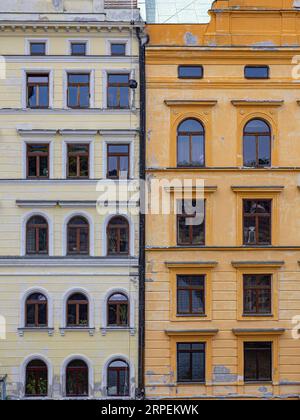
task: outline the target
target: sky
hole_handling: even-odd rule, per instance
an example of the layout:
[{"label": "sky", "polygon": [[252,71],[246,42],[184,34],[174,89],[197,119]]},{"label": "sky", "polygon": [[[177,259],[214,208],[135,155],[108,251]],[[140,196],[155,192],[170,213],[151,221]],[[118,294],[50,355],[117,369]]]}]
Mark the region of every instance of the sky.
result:
[{"label": "sky", "polygon": [[147,21],[149,23],[204,23],[209,21],[209,17],[206,11],[211,8],[212,0],[139,0],[139,7],[141,8],[143,16]]}]

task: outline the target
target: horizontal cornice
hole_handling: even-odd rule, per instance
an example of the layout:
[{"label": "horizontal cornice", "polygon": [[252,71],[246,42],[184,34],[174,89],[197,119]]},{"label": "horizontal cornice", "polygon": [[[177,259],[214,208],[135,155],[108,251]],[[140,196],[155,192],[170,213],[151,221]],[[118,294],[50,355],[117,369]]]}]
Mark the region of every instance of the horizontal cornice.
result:
[{"label": "horizontal cornice", "polygon": [[284,334],[286,330],[283,328],[276,328],[250,329],[245,329],[239,328],[241,329],[233,329],[232,332],[237,336],[252,336],[263,335],[261,336],[270,335],[280,335]]},{"label": "horizontal cornice", "polygon": [[17,257],[0,257],[0,266],[13,267],[71,267],[130,267],[138,265],[138,259],[134,258],[126,258],[122,259],[116,258],[96,257],[92,258],[81,258],[57,257],[39,258]]},{"label": "horizontal cornice", "polygon": [[240,100],[232,100],[231,103],[236,107],[245,107],[249,106],[262,107],[280,107],[284,104],[284,100],[264,100],[246,99],[248,100],[242,99],[238,99]]},{"label": "horizontal cornice", "polygon": [[218,334],[219,330],[217,329],[182,329],[174,330],[176,329],[171,329],[169,330],[165,330],[165,333],[169,336],[179,336],[177,335],[184,336],[213,336],[217,334]]},{"label": "horizontal cornice", "polygon": [[139,108],[137,108],[126,110],[117,110],[101,108],[72,109],[56,108],[41,109],[15,108],[0,108],[0,115],[13,114],[28,114],[32,116],[35,115],[49,115],[66,114],[72,116],[83,114],[84,115],[90,114],[109,115],[126,115],[130,116],[131,114],[138,115],[139,111]]},{"label": "horizontal cornice", "polygon": [[178,193],[185,192],[183,193],[191,192],[195,192],[212,193],[216,192],[218,188],[217,186],[186,186],[183,184],[184,185],[178,187],[176,186],[167,186],[163,189],[165,189],[165,191],[172,193]]},{"label": "horizontal cornice", "polygon": [[110,207],[116,207],[117,205],[121,207],[136,207],[139,205],[138,201],[134,202],[128,201],[107,201],[85,200],[57,200],[59,201],[53,200],[16,200],[16,205],[21,208],[52,208],[56,207],[65,208],[96,208],[97,206]]},{"label": "horizontal cornice", "polygon": [[234,268],[252,268],[256,267],[269,268],[280,268],[285,264],[284,261],[232,261],[232,263],[231,263]]},{"label": "horizontal cornice", "polygon": [[127,63],[128,65],[137,64],[140,62],[138,56],[115,57],[115,56],[80,56],[62,55],[60,56],[54,55],[39,56],[21,55],[19,56],[15,55],[2,55],[7,62],[27,64],[34,63],[97,63],[106,63],[107,65],[119,63]]},{"label": "horizontal cornice", "polygon": [[285,187],[283,186],[232,186],[231,188],[233,192],[243,193],[244,191],[245,193],[252,192],[256,193],[260,192],[265,193],[263,192],[280,193],[284,190]]},{"label": "horizontal cornice", "polygon": [[50,20],[49,19],[44,21],[40,19],[36,21],[32,21],[28,20],[24,21],[12,20],[0,20],[0,32],[4,33],[8,31],[11,32],[16,32],[20,31],[21,33],[32,32],[42,32],[46,33],[51,32],[68,32],[66,33],[74,32],[78,33],[82,32],[89,33],[114,32],[122,32],[131,33],[133,27],[142,28],[145,26],[144,22],[135,20],[133,23],[129,22],[115,21],[108,21],[102,20],[96,21],[94,16],[92,20],[87,17],[84,20],[73,22],[72,21]]},{"label": "horizontal cornice", "polygon": [[201,172],[209,172],[207,173],[214,172],[250,172],[254,173],[267,172],[291,172],[295,171],[298,172],[300,171],[300,167],[281,167],[259,168],[235,167],[214,167],[192,168],[162,167],[154,168],[148,167],[145,172],[179,172],[183,173],[188,172],[196,173]]},{"label": "horizontal cornice", "polygon": [[220,252],[228,251],[229,252],[241,252],[239,251],[247,252],[252,251],[261,252],[280,251],[278,252],[285,251],[300,251],[300,245],[298,246],[238,246],[196,246],[192,247],[190,246],[186,247],[178,246],[163,247],[155,246],[147,246],[146,249],[147,252],[181,252],[179,253],[192,252],[199,253],[199,251],[204,252],[204,251],[211,252],[211,251]]},{"label": "horizontal cornice", "polygon": [[118,129],[114,130],[110,129],[86,129],[88,130],[80,129],[79,130],[73,129],[74,130],[68,129],[17,129],[18,134],[25,137],[38,136],[53,136],[57,134],[64,136],[94,136],[98,134],[104,136],[126,136],[126,137],[130,136],[134,136],[140,131],[137,129]]},{"label": "horizontal cornice", "polygon": [[214,261],[200,261],[192,262],[188,261],[178,262],[171,262],[167,261],[166,263],[165,261],[166,266],[170,269],[183,268],[213,268],[217,266],[218,264],[218,262]]},{"label": "horizontal cornice", "polygon": [[218,102],[217,100],[165,100],[164,102],[166,106],[173,107],[183,106],[186,107],[191,107],[196,106],[194,107],[206,106],[211,107],[215,106]]}]

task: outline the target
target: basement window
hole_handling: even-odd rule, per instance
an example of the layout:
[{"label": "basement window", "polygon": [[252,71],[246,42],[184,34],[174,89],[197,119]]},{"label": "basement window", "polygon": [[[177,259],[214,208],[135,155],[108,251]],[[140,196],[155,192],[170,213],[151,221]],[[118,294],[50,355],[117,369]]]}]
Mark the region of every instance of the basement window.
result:
[{"label": "basement window", "polygon": [[246,66],[245,69],[245,78],[248,79],[268,79],[269,77],[269,67],[267,66]]},{"label": "basement window", "polygon": [[203,70],[203,66],[192,65],[188,66],[187,65],[183,65],[178,67],[178,78],[185,79],[199,79],[203,78],[204,71]]}]

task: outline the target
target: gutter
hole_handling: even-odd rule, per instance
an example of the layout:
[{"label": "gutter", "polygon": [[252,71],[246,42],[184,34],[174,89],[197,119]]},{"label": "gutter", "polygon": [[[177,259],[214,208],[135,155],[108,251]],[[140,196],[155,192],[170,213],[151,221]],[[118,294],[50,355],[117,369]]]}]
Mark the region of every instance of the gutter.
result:
[{"label": "gutter", "polygon": [[[144,373],[145,369],[144,359],[145,339],[145,218],[145,211],[142,210],[145,202],[145,192],[143,186],[140,184],[140,209],[139,232],[139,318],[138,359],[138,387],[136,393],[136,399],[145,399]],[[146,180],[146,173],[145,169],[146,157],[146,150],[145,146],[146,140],[146,81],[145,58],[145,47],[148,41],[145,42],[142,38],[142,33],[141,28],[136,28],[136,33],[139,43],[139,60],[140,82],[140,152],[139,156],[140,162],[140,170],[139,172],[140,182]]]}]

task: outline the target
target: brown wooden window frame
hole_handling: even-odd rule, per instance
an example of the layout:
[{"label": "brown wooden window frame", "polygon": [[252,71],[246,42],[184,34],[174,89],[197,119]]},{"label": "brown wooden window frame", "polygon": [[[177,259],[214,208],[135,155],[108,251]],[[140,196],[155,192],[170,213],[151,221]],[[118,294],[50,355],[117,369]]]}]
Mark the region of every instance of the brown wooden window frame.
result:
[{"label": "brown wooden window frame", "polygon": [[[27,179],[49,179],[49,172],[50,158],[50,148],[49,143],[27,143],[26,146],[26,163]],[[33,157],[37,158],[36,159],[36,165],[38,175],[40,172],[40,161],[41,157],[47,157],[47,176],[35,175],[37,176],[30,176],[29,173],[29,158]],[[32,146],[40,146],[47,147],[47,152],[30,152],[29,149]]]},{"label": "brown wooden window frame", "polygon": [[[250,120],[245,124],[243,131],[243,163],[244,167],[251,168],[260,168],[271,167],[272,165],[272,133],[270,125],[264,120],[259,118],[255,118]],[[252,137],[250,136],[255,137],[256,160],[255,166],[246,166],[245,145],[246,137]],[[260,164],[259,161],[259,150],[260,152],[259,143],[260,142],[259,137],[269,137],[269,152],[270,160],[269,164]],[[268,126],[269,130],[270,131],[262,132],[248,132],[246,131],[248,126],[252,121],[260,121],[264,123]]]},{"label": "brown wooden window frame", "polygon": [[[202,224],[200,225],[188,225],[189,229],[189,235],[190,241],[185,243],[181,242],[180,239],[180,223],[181,219],[186,219],[193,218],[197,217],[196,214],[192,215],[184,214],[186,213],[178,214],[177,215],[177,245],[185,247],[186,246],[205,246],[206,242],[206,199],[204,199],[204,219]],[[201,228],[202,226],[204,240],[200,243],[193,243],[193,235],[194,229],[198,229]],[[178,204],[179,206],[181,202],[179,199]]]},{"label": "brown wooden window frame", "polygon": [[[244,383],[271,383],[273,379],[272,377],[273,361],[273,356],[274,346],[273,342],[265,341],[267,342],[257,342],[248,340],[250,341],[244,342],[244,346],[243,350],[244,354]],[[259,372],[259,356],[258,352],[262,352],[263,351],[268,352],[270,356],[270,362],[269,366],[270,376],[267,378],[262,378]],[[246,372],[247,368],[247,360],[246,353],[252,351],[253,353],[256,349],[256,374],[254,378],[249,378],[249,376]],[[250,348],[252,345],[253,349],[246,349],[247,344]],[[265,348],[262,346],[265,345]]]},{"label": "brown wooden window frame", "polygon": [[[128,73],[108,73],[107,76],[107,108],[110,109],[130,109],[130,84],[129,86],[130,74]],[[118,90],[118,94],[117,96],[119,97],[118,104],[115,106],[111,106],[109,103],[109,89],[112,88],[121,88],[123,87],[127,87],[128,89],[128,106],[121,106],[120,101],[120,90]],[[129,82],[125,83],[110,82],[110,76],[128,76],[128,81]]]},{"label": "brown wooden window frame", "polygon": [[[79,215],[71,218],[67,225],[67,254],[70,255],[89,255],[90,251],[90,228],[89,223],[86,219],[85,217]],[[76,250],[74,251],[70,250],[70,231],[71,229],[75,230],[76,242]],[[81,236],[81,231],[85,231],[87,234],[87,242],[86,251],[81,251],[81,243],[82,245]],[[73,221],[76,219],[80,219],[85,222],[83,223],[85,224],[75,224]]]},{"label": "brown wooden window frame", "polygon": [[[245,198],[244,200],[243,198],[243,242],[244,246],[262,246],[271,245],[272,243],[272,210],[273,200],[271,199],[249,199]],[[248,202],[246,201],[255,202],[269,202],[270,204],[270,213],[245,213],[245,202]],[[246,218],[251,218],[255,218],[255,228],[256,242],[254,243],[249,243],[245,241],[245,231],[246,227],[245,224]],[[270,241],[268,242],[259,242],[259,219],[262,218],[269,218],[269,231]]]},{"label": "brown wooden window frame", "polygon": [[[128,164],[127,179],[131,178],[130,177],[130,149],[131,145],[129,143],[127,144],[123,143],[125,144],[120,143],[116,144],[112,143],[108,143],[107,146],[107,178],[110,179],[120,179],[120,161],[121,157],[127,157],[128,159]],[[112,156],[117,158],[117,175],[116,177],[112,176],[109,175],[109,160]],[[128,151],[127,153],[117,152],[110,152],[110,146],[126,146],[128,147]]]},{"label": "brown wooden window frame", "polygon": [[[272,314],[272,274],[244,274],[243,277],[243,316],[271,316]],[[259,300],[260,291],[266,291],[269,293],[270,303],[270,307],[268,311],[260,311],[260,307]],[[246,291],[250,290],[255,293],[256,311],[246,311]],[[246,279],[255,277],[257,281],[258,279],[268,277],[269,282],[269,286],[246,286]]]},{"label": "brown wooden window frame", "polygon": [[[130,396],[130,368],[127,362],[123,360],[119,359],[118,359],[111,361],[107,368],[107,392],[108,396],[113,397]],[[115,393],[110,393],[109,390],[110,386],[109,381],[110,375],[110,371],[117,372],[117,383],[116,388],[117,392]],[[120,383],[120,372],[126,372],[127,386],[128,393],[127,391],[126,394],[122,394],[120,391],[121,386]],[[121,367],[111,367],[112,364],[117,362],[121,362],[125,364],[127,366]]]},{"label": "brown wooden window frame", "polygon": [[[176,353],[177,367],[177,382],[180,383],[192,383],[205,384],[206,380],[206,360],[207,354],[206,356],[207,347],[206,342],[177,342],[176,346],[176,350],[177,354]],[[200,379],[193,380],[193,355],[194,353],[198,353],[204,355],[204,377],[202,377],[200,381]],[[189,379],[186,379],[180,378],[179,373],[180,375],[179,368],[179,358],[181,353],[188,354],[190,355],[190,374],[191,374]],[[187,350],[180,350],[179,347],[181,345],[189,345],[191,349]],[[199,345],[199,344],[203,345],[203,349],[201,350],[199,349],[193,350],[193,346],[195,345]]]},{"label": "brown wooden window frame", "polygon": [[[26,226],[26,255],[48,255],[49,249],[49,226],[47,220],[42,216],[38,215],[34,215],[27,221]],[[47,229],[46,246],[46,250],[41,252],[40,253],[39,244],[39,235],[40,229],[44,229],[46,228]],[[34,229],[35,231],[35,242],[36,248],[34,252],[30,252],[28,249],[28,233],[30,229]],[[40,223],[32,225],[30,222],[36,217],[39,217],[44,219],[44,223],[42,224]]]},{"label": "brown wooden window frame", "polygon": [[[73,109],[86,109],[90,108],[91,92],[91,75],[92,74],[83,72],[81,73],[68,72],[67,75],[67,107]],[[80,88],[82,87],[88,87],[88,105],[84,106],[80,106]],[[71,105],[70,102],[70,96],[69,91],[70,87],[74,87],[77,88],[77,105]],[[70,82],[70,77],[73,76],[88,76],[88,82]]]},{"label": "brown wooden window frame", "polygon": [[[66,371],[66,397],[87,397],[89,394],[89,368],[86,362],[80,359],[74,359],[67,364]],[[69,375],[71,374],[73,377],[73,385],[77,391],[79,391],[81,386],[85,387],[85,392],[81,393],[81,392],[70,392],[70,390],[68,382],[70,378]],[[77,378],[84,374],[84,381],[79,381]],[[82,366],[70,366],[73,364],[78,363],[79,361]]]},{"label": "brown wooden window frame", "polygon": [[[204,316],[205,316],[206,312],[206,304],[205,300],[206,294],[206,276],[203,274],[195,274],[191,275],[177,275],[177,316],[195,317]],[[189,311],[187,312],[180,312],[179,309],[179,292],[181,291],[188,291],[189,293]],[[193,310],[193,292],[196,291],[201,291],[203,295],[203,311],[195,312]],[[195,285],[187,286],[180,286],[179,284],[179,280],[184,277],[191,278],[196,278],[200,279],[203,284],[204,285],[194,286]]]},{"label": "brown wooden window frame", "polygon": [[[70,295],[67,300],[66,305],[66,324],[67,328],[88,328],[89,324],[89,306],[90,304],[88,299],[84,294],[79,292],[77,293],[75,292]],[[69,306],[71,305],[75,305],[76,309],[76,319],[74,324],[70,324],[69,321]],[[86,306],[87,308],[87,319],[83,321],[85,322],[84,323],[80,323],[80,307],[82,306]],[[77,300],[71,299],[76,295],[81,295],[85,298],[83,299],[79,300],[75,299]]]},{"label": "brown wooden window frame", "polygon": [[[75,143],[68,143],[67,146],[67,178],[70,179],[89,179],[90,175],[90,144],[88,143],[81,143],[83,144]],[[87,157],[88,161],[88,175],[86,176],[80,175],[81,169],[81,158],[84,158],[82,157]],[[71,176],[70,173],[70,157],[76,157],[76,176]],[[77,151],[73,152],[69,149],[74,146],[85,146],[87,150],[86,152]]]},{"label": "brown wooden window frame", "polygon": [[[39,397],[46,397],[48,394],[48,376],[49,376],[47,364],[43,361],[39,359],[34,359],[29,362],[26,366],[25,373],[25,397],[32,397],[30,398]],[[28,392],[29,380],[29,375],[33,375],[35,379],[34,380],[35,384],[34,385],[35,391],[34,393],[30,393]],[[41,392],[41,385],[40,385],[42,377],[41,373],[46,376],[46,388],[45,392]],[[37,366],[29,366],[34,364],[35,363],[40,363],[40,366],[36,365]]]},{"label": "brown wooden window frame", "polygon": [[[47,298],[44,294],[36,292],[34,292],[28,296],[25,303],[25,327],[28,328],[36,328],[47,327],[48,323],[48,302]],[[28,306],[30,305],[34,305],[34,325],[28,323]],[[40,306],[44,306],[44,310],[46,314],[46,323],[44,324],[40,324],[39,321],[39,308]],[[36,299],[34,299],[31,297],[37,294],[42,296],[46,299],[44,301],[40,301]]]},{"label": "brown wooden window frame", "polygon": [[[116,292],[112,294],[111,294],[108,300],[107,301],[107,323],[108,327],[128,328],[130,323],[130,306],[128,297],[124,293],[120,292]],[[109,321],[110,316],[109,318],[110,307],[111,305],[116,306],[116,313],[117,321],[115,324],[111,324]],[[120,318],[121,320],[120,309],[121,305],[126,305],[127,307],[127,323],[125,324],[121,323]],[[120,302],[110,300],[116,295],[120,295],[124,297],[124,301]]]},{"label": "brown wooden window frame", "polygon": [[[32,109],[48,109],[49,107],[50,93],[50,74],[48,73],[32,73],[28,72],[27,74],[26,72],[26,98],[27,108]],[[39,103],[40,91],[40,87],[42,86],[47,86],[48,90],[48,101],[47,105],[41,106],[42,105],[31,106],[29,100],[29,88],[32,87],[37,87],[37,103]],[[48,78],[48,82],[29,82],[29,77],[46,77]]]},{"label": "brown wooden window frame", "polygon": [[[130,254],[130,228],[129,223],[127,219],[121,216],[116,216],[111,219],[110,220],[107,226],[107,252],[108,256],[129,256]],[[117,252],[111,252],[109,246],[109,230],[112,229],[117,230]],[[121,229],[125,228],[126,225],[128,239],[127,237],[128,244],[127,246],[128,250],[125,252],[120,252],[121,244],[120,246],[121,239],[120,241],[121,235]],[[122,219],[123,223],[123,226],[122,224],[116,225],[112,227],[111,225],[112,223],[115,219]]]},{"label": "brown wooden window frame", "polygon": [[[201,121],[198,120],[194,118],[188,118],[183,121],[178,125],[177,130],[177,167],[180,168],[204,168],[206,164],[205,161],[205,153],[206,155],[205,147],[206,149],[205,142],[205,128]],[[201,137],[203,142],[203,163],[200,163],[196,165],[193,165],[193,161],[192,157],[193,153],[193,138],[196,137]],[[188,137],[189,139],[189,161],[188,165],[180,164],[179,159],[179,143],[180,137]],[[202,126],[202,130],[200,131],[181,131],[181,126],[188,121],[194,121],[198,123],[198,124]]]}]

